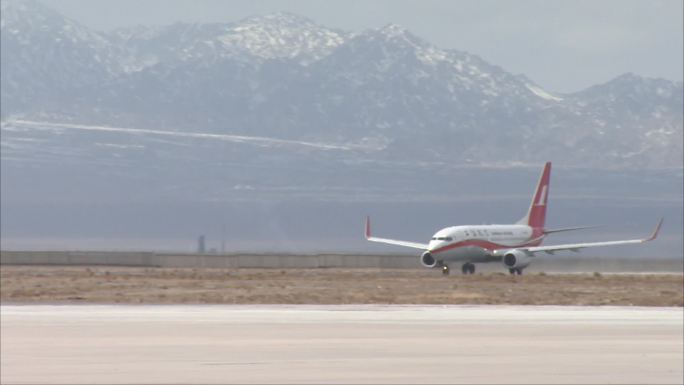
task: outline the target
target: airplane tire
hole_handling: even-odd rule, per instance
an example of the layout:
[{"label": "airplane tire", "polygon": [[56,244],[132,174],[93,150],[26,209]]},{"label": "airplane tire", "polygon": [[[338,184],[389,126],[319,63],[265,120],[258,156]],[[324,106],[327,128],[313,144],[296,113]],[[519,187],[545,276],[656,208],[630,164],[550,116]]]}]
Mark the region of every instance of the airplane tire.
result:
[{"label": "airplane tire", "polygon": [[442,266],[442,274],[445,275],[449,275],[449,267],[447,265],[443,265],[445,266]]},{"label": "airplane tire", "polygon": [[472,263],[469,262],[462,265],[462,273],[467,275],[468,274],[474,274],[475,270],[475,265]]},{"label": "airplane tire", "polygon": [[509,271],[510,274],[513,275],[516,273],[516,269],[510,268]]},{"label": "airplane tire", "polygon": [[516,269],[517,276],[518,275],[522,275],[522,269]]}]

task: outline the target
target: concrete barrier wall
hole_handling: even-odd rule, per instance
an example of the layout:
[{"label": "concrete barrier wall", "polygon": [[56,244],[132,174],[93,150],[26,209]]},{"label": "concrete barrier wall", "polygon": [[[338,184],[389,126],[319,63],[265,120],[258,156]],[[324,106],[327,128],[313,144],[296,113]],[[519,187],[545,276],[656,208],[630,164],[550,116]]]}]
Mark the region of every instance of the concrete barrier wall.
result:
[{"label": "concrete barrier wall", "polygon": [[353,255],[333,254],[298,255],[256,254],[209,255],[187,254],[162,254],[147,252],[136,253],[124,252],[41,252],[19,251],[1,251],[0,256],[0,264],[5,265],[98,265],[121,266],[160,267],[213,268],[330,268],[334,267],[361,268],[383,267],[388,268],[420,268],[418,256]]},{"label": "concrete barrier wall", "polygon": [[142,266],[158,266],[157,255],[153,253],[123,253],[101,252],[53,252],[9,251],[2,251],[0,254],[0,264],[5,265],[97,265]]},{"label": "concrete barrier wall", "polygon": [[[0,265],[95,265],[118,266],[193,268],[371,268],[421,268],[418,256],[401,255],[311,254],[307,255],[247,254],[214,255],[154,253],[150,252],[43,252],[21,251],[0,251]],[[667,272],[682,273],[684,266],[684,258],[660,258],[627,259],[616,257],[610,258],[573,255],[569,256],[540,256],[526,271],[531,272],[547,271],[552,272]],[[477,265],[478,272],[506,272],[501,263],[491,263]],[[454,272],[460,272],[460,264],[451,265]]]}]

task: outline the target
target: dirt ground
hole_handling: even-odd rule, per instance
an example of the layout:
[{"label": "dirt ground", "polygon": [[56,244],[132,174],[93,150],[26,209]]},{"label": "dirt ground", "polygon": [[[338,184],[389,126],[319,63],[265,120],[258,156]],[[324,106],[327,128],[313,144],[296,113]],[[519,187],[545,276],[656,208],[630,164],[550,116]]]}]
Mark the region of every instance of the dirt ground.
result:
[{"label": "dirt ground", "polygon": [[368,303],[391,304],[496,304],[684,306],[684,276],[680,274],[549,274],[539,273],[517,276],[500,273],[480,273],[470,276],[457,275],[443,276],[438,270],[389,269],[226,269],[51,266],[2,266],[0,270],[0,298],[3,303],[148,303],[156,304],[186,303],[216,304],[361,304]]}]

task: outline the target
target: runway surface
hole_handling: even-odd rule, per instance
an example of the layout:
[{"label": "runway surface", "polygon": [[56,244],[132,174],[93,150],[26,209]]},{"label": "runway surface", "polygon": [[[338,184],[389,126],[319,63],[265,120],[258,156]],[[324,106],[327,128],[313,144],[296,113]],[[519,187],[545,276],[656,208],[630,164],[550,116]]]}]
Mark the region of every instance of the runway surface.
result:
[{"label": "runway surface", "polygon": [[684,381],[683,308],[483,306],[277,305],[2,305],[1,310],[1,381],[7,383],[679,383]]}]

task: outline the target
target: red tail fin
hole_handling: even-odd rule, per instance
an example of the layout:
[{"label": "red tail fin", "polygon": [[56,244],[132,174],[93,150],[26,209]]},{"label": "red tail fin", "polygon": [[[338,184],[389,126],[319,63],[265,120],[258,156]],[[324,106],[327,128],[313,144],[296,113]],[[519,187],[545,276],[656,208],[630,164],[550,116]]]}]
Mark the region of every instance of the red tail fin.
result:
[{"label": "red tail fin", "polygon": [[551,162],[547,162],[542,172],[531,203],[527,215],[518,222],[518,223],[527,225],[534,228],[544,228],[545,224],[547,201],[549,190],[551,166]]}]

